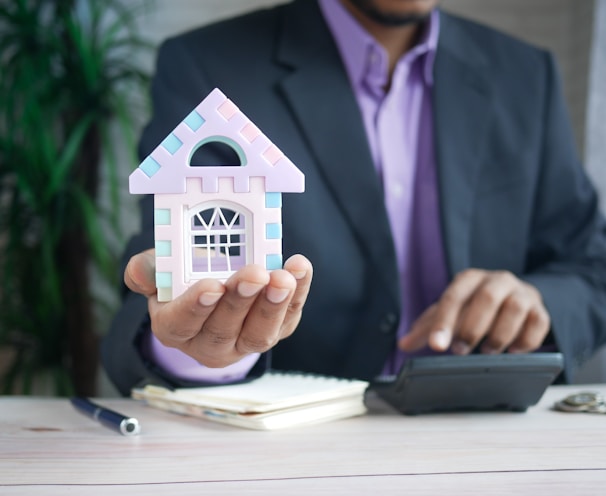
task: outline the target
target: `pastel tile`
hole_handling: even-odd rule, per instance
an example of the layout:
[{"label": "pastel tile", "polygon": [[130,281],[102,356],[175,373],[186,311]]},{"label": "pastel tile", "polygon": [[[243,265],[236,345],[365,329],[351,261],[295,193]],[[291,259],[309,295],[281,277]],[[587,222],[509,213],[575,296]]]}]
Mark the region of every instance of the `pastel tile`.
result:
[{"label": "pastel tile", "polygon": [[279,149],[279,148],[272,144],[267,148],[263,154],[263,156],[270,164],[274,165],[282,158],[283,154]]},{"label": "pastel tile", "polygon": [[154,209],[154,221],[155,225],[171,225],[171,213],[170,209]]},{"label": "pastel tile", "polygon": [[261,135],[261,131],[251,122],[248,122],[240,131],[240,133],[243,137],[248,143],[252,143],[255,139]]},{"label": "pastel tile", "polygon": [[149,156],[138,166],[148,177],[152,177],[159,171],[161,167],[159,163],[150,156]]},{"label": "pastel tile", "polygon": [[205,119],[194,109],[183,121],[192,131],[196,131],[205,123]]},{"label": "pastel tile", "polygon": [[230,120],[238,111],[237,106],[230,100],[226,100],[218,107],[217,111],[227,120]]},{"label": "pastel tile", "polygon": [[168,135],[162,143],[162,145],[170,154],[174,155],[176,152],[183,144],[179,138],[175,134],[171,133],[172,134]]},{"label": "pastel tile", "polygon": [[168,240],[155,240],[155,248],[156,256],[163,257],[170,257],[172,254],[172,241]]},{"label": "pastel tile", "polygon": [[266,208],[281,208],[282,206],[282,194],[279,192],[269,192],[265,194],[265,204]]},{"label": "pastel tile", "polygon": [[270,254],[266,255],[266,267],[264,267],[268,270],[272,270],[281,269],[282,267],[282,255],[280,254]]},{"label": "pastel tile", "polygon": [[159,287],[158,289],[157,287],[157,295],[158,301],[163,302],[167,302],[172,300],[173,298],[173,289],[172,287],[168,287],[164,288],[163,287]]},{"label": "pastel tile", "polygon": [[266,239],[281,239],[282,237],[282,225],[279,223],[269,223],[267,224],[266,225]]},{"label": "pastel tile", "polygon": [[172,287],[172,273],[170,272],[156,272],[156,287],[159,288],[165,288]]}]

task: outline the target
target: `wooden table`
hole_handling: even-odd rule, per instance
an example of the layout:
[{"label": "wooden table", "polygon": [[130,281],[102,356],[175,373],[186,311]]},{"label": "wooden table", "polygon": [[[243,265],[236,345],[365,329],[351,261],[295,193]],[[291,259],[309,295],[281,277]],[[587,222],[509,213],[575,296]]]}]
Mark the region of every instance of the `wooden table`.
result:
[{"label": "wooden table", "polygon": [[326,494],[481,495],[606,495],[606,415],[552,412],[553,401],[573,392],[586,390],[606,392],[606,385],[590,386],[551,386],[538,405],[523,413],[461,413],[406,417],[375,401],[369,415],[314,426],[277,431],[251,431],[165,413],[126,399],[100,399],[101,404],[140,419],[143,434],[136,437],[124,437],[76,412],[67,400],[0,396],[0,495],[120,495],[257,494],[261,495]]}]

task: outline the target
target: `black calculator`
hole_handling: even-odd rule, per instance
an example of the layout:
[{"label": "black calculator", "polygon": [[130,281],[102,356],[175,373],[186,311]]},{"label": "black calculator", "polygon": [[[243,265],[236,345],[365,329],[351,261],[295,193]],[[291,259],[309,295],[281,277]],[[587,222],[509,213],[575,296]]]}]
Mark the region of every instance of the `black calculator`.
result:
[{"label": "black calculator", "polygon": [[505,410],[523,412],[539,401],[548,386],[552,384],[565,366],[562,353],[538,353],[489,355],[475,354],[462,356],[450,355],[415,357],[408,359],[396,376],[377,379],[371,383],[369,390],[375,391],[378,396],[404,414],[412,415],[437,412]]}]

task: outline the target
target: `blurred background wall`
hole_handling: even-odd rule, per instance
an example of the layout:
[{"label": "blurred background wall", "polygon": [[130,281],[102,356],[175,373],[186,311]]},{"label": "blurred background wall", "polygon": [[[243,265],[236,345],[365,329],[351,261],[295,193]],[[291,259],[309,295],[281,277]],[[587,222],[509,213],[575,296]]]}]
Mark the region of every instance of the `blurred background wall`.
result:
[{"label": "blurred background wall", "polygon": [[[580,155],[600,189],[602,198],[606,198],[606,121],[603,117],[606,113],[606,0],[442,0],[443,9],[490,25],[553,52],[557,59],[563,79],[565,93]],[[246,11],[282,3],[288,0],[173,0],[169,2],[156,1],[153,10],[143,19],[147,36],[155,45],[170,36],[183,31]],[[578,382],[606,382],[606,350],[592,359],[579,376]],[[136,198],[129,195],[124,187],[125,227],[127,232],[137,230],[138,212],[135,206]],[[144,61],[149,70],[153,69],[154,57],[150,53]],[[102,391],[111,395],[112,389],[102,377]],[[124,170],[124,185],[130,171]],[[141,126],[148,116],[141,115]]]},{"label": "blurred background wall", "polygon": [[[602,211],[606,213],[606,70],[606,0],[596,0],[594,8],[592,37],[590,49],[587,98],[584,103],[583,107],[586,111],[585,120],[586,124],[584,156],[585,163],[589,173],[593,178],[600,193]],[[585,367],[582,375],[578,378],[579,382],[606,381],[606,350],[601,351]]]}]

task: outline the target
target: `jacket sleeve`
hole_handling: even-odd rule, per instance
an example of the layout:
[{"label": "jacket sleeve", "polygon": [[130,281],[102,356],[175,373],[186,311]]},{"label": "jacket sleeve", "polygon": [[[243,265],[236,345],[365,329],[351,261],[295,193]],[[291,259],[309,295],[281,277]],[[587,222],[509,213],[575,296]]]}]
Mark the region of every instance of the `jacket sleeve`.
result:
[{"label": "jacket sleeve", "polygon": [[535,198],[536,203],[530,236],[532,249],[528,255],[527,264],[528,270],[524,279],[538,288],[551,317],[553,334],[558,347],[566,356],[565,372],[566,380],[571,381],[580,365],[589,358],[594,351],[606,342],[606,223],[599,211],[598,196],[578,160],[554,60],[550,55],[546,55],[546,66],[548,86],[545,94],[544,135],[541,171]]}]

